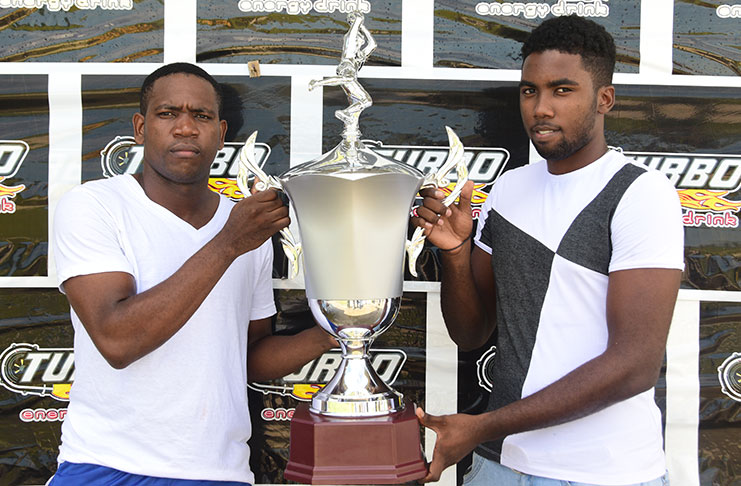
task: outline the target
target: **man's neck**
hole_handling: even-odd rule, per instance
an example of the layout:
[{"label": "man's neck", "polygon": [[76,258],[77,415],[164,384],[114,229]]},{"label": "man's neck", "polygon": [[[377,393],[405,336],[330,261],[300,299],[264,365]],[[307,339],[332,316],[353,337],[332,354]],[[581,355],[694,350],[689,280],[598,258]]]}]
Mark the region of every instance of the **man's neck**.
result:
[{"label": "man's neck", "polygon": [[134,176],[141,186],[148,198],[166,209],[198,230],[209,222],[215,213],[219,203],[219,196],[209,189],[206,181],[200,184],[180,184],[162,179],[156,174],[152,174],[145,166],[144,173]]},{"label": "man's neck", "polygon": [[552,174],[557,175],[567,174],[585,167],[600,159],[608,151],[608,147],[603,137],[600,141],[593,142],[566,158],[557,161],[547,160],[548,171]]}]

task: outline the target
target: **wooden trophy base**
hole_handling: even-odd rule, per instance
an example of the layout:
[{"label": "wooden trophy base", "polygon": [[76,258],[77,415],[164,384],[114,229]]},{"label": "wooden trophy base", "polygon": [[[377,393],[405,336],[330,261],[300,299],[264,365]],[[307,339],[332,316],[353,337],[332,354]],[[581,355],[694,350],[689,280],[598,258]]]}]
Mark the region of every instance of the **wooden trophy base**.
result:
[{"label": "wooden trophy base", "polygon": [[328,417],[310,412],[308,403],[300,403],[295,409],[290,428],[290,458],[283,477],[289,480],[307,484],[399,484],[425,477],[427,470],[420,446],[420,427],[414,411],[414,405],[405,400],[405,408],[401,411],[388,416],[354,419]]}]

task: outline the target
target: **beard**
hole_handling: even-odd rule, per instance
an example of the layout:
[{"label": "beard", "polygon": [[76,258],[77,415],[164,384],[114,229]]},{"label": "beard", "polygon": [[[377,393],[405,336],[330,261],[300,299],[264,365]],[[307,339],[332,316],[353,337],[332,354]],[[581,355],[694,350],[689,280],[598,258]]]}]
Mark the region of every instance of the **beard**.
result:
[{"label": "beard", "polygon": [[583,148],[594,138],[592,133],[596,122],[596,115],[597,100],[596,95],[587,115],[584,116],[581,123],[576,128],[574,137],[568,138],[564,136],[560,142],[554,146],[540,146],[534,142],[532,142],[540,156],[549,161],[556,162],[565,159],[569,157]]}]

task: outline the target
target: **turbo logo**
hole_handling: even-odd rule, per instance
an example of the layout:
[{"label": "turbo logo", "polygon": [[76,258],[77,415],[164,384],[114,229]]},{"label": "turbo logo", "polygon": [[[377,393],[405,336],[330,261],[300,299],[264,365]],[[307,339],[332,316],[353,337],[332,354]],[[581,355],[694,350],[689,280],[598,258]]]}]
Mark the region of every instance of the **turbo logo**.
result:
[{"label": "turbo logo", "polygon": [[488,392],[491,392],[493,383],[493,373],[494,359],[497,350],[496,346],[492,346],[485,352],[481,356],[477,361],[477,375],[479,386]]},{"label": "turbo logo", "polygon": [[[488,194],[488,190],[495,180],[501,175],[510,159],[510,154],[505,148],[475,147],[465,147],[464,156],[469,172],[469,178],[475,183],[472,198],[473,216],[477,216],[481,206],[485,201]],[[425,173],[437,171],[446,161],[448,154],[448,148],[444,147],[385,145],[378,141],[363,140],[365,144],[376,153],[410,165]],[[455,185],[456,175],[454,171],[448,176],[452,183],[446,188],[441,188],[444,192],[449,193]]]},{"label": "turbo logo", "polygon": [[718,378],[721,385],[721,391],[729,397],[736,401],[741,402],[741,353],[735,352],[726,358],[726,359],[718,368]]},{"label": "turbo logo", "polygon": [[[133,137],[129,136],[118,136],[101,151],[101,167],[103,174],[107,178],[122,174],[134,174],[140,171],[144,153],[142,145],[137,145]],[[233,199],[240,199],[244,197],[237,187],[235,179],[239,168],[238,153],[244,144],[233,142],[226,142],[224,146],[217,154],[212,164],[209,182],[210,189]],[[256,161],[262,168],[270,155],[271,149],[267,144],[257,143],[255,147],[255,153]]]},{"label": "turbo logo", "polygon": [[11,214],[16,212],[16,204],[12,199],[19,193],[25,189],[26,185],[8,186],[1,183],[7,178],[13,177],[16,174],[29,151],[29,147],[27,143],[23,141],[6,141],[0,140],[0,214]]},{"label": "turbo logo", "polygon": [[40,348],[37,344],[19,343],[14,343],[3,351],[0,357],[0,385],[15,393],[23,395],[35,395],[43,397],[51,397],[60,401],[68,401],[71,384],[74,379],[74,354],[72,348]]},{"label": "turbo logo", "polygon": [[739,218],[736,214],[741,208],[741,201],[732,200],[727,197],[741,189],[741,155],[682,154],[636,152],[625,152],[627,156],[634,158],[637,162],[663,173],[670,179],[677,189],[683,209],[684,226],[696,227],[703,226],[710,227],[735,228],[739,226]]},{"label": "turbo logo", "polygon": [[[340,349],[334,349],[311,361],[296,373],[290,374],[272,383],[249,383],[248,387],[265,395],[270,394],[289,396],[301,401],[310,401],[314,394],[320,390],[333,377],[341,362],[342,356]],[[382,380],[389,385],[393,384],[397,378],[407,358],[406,354],[403,350],[390,349],[374,350],[371,364]],[[288,420],[292,417],[293,409],[277,409],[267,408],[262,411],[262,417],[266,420]]]}]

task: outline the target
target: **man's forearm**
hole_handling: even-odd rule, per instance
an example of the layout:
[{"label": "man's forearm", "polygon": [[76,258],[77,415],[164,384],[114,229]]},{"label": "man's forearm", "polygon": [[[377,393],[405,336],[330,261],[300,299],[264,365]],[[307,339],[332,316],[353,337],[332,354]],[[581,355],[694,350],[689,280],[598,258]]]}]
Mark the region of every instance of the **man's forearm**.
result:
[{"label": "man's forearm", "polygon": [[443,317],[450,336],[457,345],[463,350],[470,350],[482,346],[490,336],[493,328],[487,313],[476,287],[472,269],[470,246],[470,240],[454,252],[442,251],[441,305]]},{"label": "man's forearm", "polygon": [[320,356],[325,352],[337,346],[336,342],[323,330],[318,325],[297,334],[288,336],[266,336],[253,345],[250,345],[248,353],[248,376],[250,381],[257,381],[281,378],[300,369],[306,363]]},{"label": "man's forearm", "polygon": [[[71,303],[99,350],[114,367],[122,368],[152,351],[164,343],[185,324],[209,294],[234,259],[228,252],[217,236],[191,257],[171,276],[159,284],[143,292],[135,294],[132,281],[131,295],[122,295],[120,299],[94,309],[78,306],[73,295],[95,291],[96,279],[106,278],[107,275],[85,276],[87,288],[81,292],[67,291]],[[73,287],[78,284],[73,278],[64,286]]]},{"label": "man's forearm", "polygon": [[619,362],[624,361],[617,350],[602,355],[586,363],[552,384],[534,394],[493,411],[478,415],[476,443],[480,443],[523,432],[562,424],[590,415],[614,404],[632,397],[650,388],[642,375],[645,371],[636,370],[641,365],[622,367]]}]

